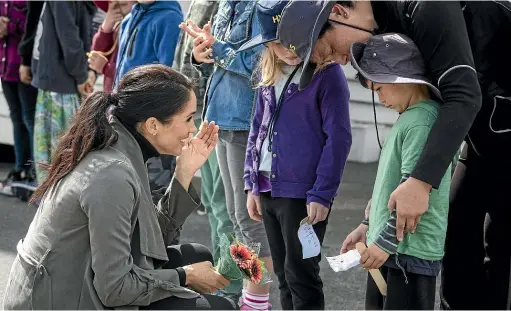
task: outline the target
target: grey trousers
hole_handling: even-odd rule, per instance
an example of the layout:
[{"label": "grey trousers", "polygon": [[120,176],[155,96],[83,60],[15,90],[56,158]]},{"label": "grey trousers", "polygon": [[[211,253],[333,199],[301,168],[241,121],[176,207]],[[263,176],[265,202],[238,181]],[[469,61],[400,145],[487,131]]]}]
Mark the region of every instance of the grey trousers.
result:
[{"label": "grey trousers", "polygon": [[252,220],[249,215],[246,204],[247,200],[247,196],[244,190],[244,180],[243,178],[245,157],[249,131],[230,131],[220,130],[219,135],[219,142],[217,146],[217,154],[218,162],[225,189],[227,208],[230,217],[234,227],[235,236],[241,241],[248,244],[255,243],[260,244],[260,257],[266,257],[270,256],[270,251],[265,229],[263,223]]}]

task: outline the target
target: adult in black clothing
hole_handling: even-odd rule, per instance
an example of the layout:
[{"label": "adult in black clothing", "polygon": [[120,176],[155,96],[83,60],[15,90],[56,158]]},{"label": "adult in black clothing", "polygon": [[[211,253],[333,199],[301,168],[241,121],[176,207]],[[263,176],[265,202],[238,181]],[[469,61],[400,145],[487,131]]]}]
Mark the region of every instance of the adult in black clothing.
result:
[{"label": "adult in black clothing", "polygon": [[38,25],[40,18],[41,13],[44,6],[45,1],[27,1],[27,10],[25,27],[25,31],[20,42],[18,46],[18,53],[21,57],[20,73],[20,77],[21,81],[27,84],[30,84],[32,79],[31,65],[33,49]]},{"label": "adult in black clothing", "polygon": [[[428,207],[429,191],[437,187],[451,160],[464,139],[466,143],[453,177],[448,229],[442,276],[442,307],[446,309],[509,309],[511,249],[511,201],[507,193],[511,187],[511,99],[511,80],[509,76],[511,69],[511,1],[465,1],[400,1],[291,1],[283,12],[279,28],[279,40],[287,47],[293,48],[306,64],[300,83],[301,89],[307,85],[314,71],[314,64],[332,60],[346,65],[351,44],[367,40],[371,34],[393,32],[406,34],[415,42],[424,58],[431,79],[441,92],[443,104],[423,152],[411,177],[394,191],[389,201],[389,208],[397,208],[397,236],[401,239],[404,232],[412,232]],[[316,18],[303,18],[304,12],[312,12],[316,12]],[[306,35],[295,27],[310,31]]]}]

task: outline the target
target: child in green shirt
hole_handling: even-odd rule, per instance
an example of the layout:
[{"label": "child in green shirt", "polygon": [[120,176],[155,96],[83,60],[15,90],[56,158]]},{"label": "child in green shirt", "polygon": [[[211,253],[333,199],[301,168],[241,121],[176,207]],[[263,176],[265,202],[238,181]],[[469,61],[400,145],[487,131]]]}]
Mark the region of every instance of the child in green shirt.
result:
[{"label": "child in green shirt", "polygon": [[366,309],[400,309],[404,310],[423,309],[434,309],[436,277],[439,273],[444,250],[449,203],[450,167],[446,172],[439,187],[431,191],[428,210],[421,218],[414,232],[407,233],[400,242],[396,236],[396,212],[388,210],[388,204],[391,193],[411,174],[426,142],[430,130],[436,119],[441,98],[440,91],[426,79],[424,62],[419,51],[411,39],[401,34],[386,34],[374,36],[366,43],[356,43],[352,45],[350,53],[351,63],[358,72],[358,78],[363,85],[378,94],[380,102],[388,108],[396,110],[400,115],[385,141],[380,157],[377,175],[365,220],[344,241],[341,253],[354,248],[357,242],[365,242],[368,246],[367,250],[361,254],[361,265],[367,269],[380,269],[387,283],[387,297],[382,297],[372,278],[368,279],[366,294]]}]

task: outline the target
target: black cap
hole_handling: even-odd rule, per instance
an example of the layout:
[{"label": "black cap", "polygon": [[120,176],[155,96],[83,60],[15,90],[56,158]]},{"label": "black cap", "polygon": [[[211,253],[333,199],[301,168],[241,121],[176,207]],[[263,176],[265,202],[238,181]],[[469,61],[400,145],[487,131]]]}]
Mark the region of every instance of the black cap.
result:
[{"label": "black cap", "polygon": [[241,46],[238,50],[238,52],[250,49],[261,44],[272,41],[277,40],[277,33],[278,25],[280,21],[282,12],[284,8],[288,1],[265,0],[261,0],[257,2],[256,9],[256,15],[261,29],[261,33],[250,40]]}]

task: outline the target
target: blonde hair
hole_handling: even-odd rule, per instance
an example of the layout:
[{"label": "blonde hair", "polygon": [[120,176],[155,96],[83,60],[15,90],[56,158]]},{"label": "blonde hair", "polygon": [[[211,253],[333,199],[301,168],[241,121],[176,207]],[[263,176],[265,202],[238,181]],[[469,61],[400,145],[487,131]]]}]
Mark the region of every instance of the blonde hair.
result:
[{"label": "blonde hair", "polygon": [[[255,87],[263,87],[274,86],[278,80],[284,72],[284,66],[286,66],[285,62],[279,59],[271,47],[266,47],[261,54],[259,62],[257,68],[254,72],[260,77]],[[334,62],[331,61],[320,64],[316,68],[314,74],[316,74],[322,70],[328,65]]]},{"label": "blonde hair", "polygon": [[266,47],[262,52],[258,66],[257,72],[260,77],[257,87],[274,86],[277,81],[284,72],[283,70],[285,63],[278,58],[272,48]]}]

